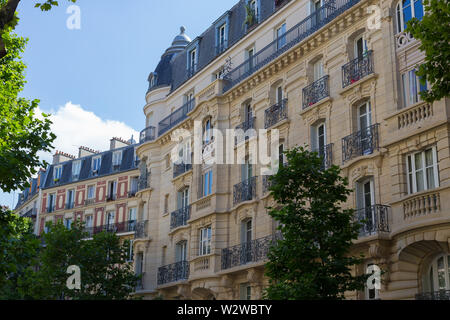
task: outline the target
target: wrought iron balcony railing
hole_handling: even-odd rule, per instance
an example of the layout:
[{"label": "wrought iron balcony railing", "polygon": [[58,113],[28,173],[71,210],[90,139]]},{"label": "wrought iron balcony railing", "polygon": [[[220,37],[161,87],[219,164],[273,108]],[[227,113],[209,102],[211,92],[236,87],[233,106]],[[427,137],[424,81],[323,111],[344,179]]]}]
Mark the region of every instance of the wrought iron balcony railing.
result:
[{"label": "wrought iron balcony railing", "polygon": [[117,199],[117,195],[115,194],[109,194],[108,196],[107,194],[106,201],[108,202],[115,201]]},{"label": "wrought iron balcony railing", "polygon": [[148,225],[148,221],[146,220],[144,221],[140,221],[136,222],[135,229],[135,239],[143,239],[148,237],[147,229]]},{"label": "wrought iron balcony railing", "polygon": [[343,163],[357,157],[371,154],[379,148],[379,124],[375,124],[371,126],[363,129],[346,137],[342,138],[342,151]]},{"label": "wrought iron balcony railing", "polygon": [[138,188],[136,186],[136,188],[129,191],[128,192],[128,198],[132,198],[135,197],[137,192],[138,192]]},{"label": "wrought iron balcony railing", "polygon": [[153,126],[149,126],[140,132],[140,143],[142,143],[155,140],[156,136],[156,128]]},{"label": "wrought iron balcony railing", "polygon": [[174,164],[173,169],[173,178],[175,178],[191,170],[192,168],[192,164],[188,164],[182,163],[180,164]]},{"label": "wrought iron balcony railing", "polygon": [[438,291],[430,292],[425,292],[417,294],[415,295],[416,300],[450,300],[450,290],[442,290]]},{"label": "wrought iron balcony railing", "polygon": [[85,227],[84,230],[86,232],[92,237],[95,234],[105,231],[105,232],[120,233],[135,232],[136,230],[136,224],[137,226],[136,220],[131,220],[129,221],[124,221],[124,222],[108,224],[99,226],[91,227]]},{"label": "wrought iron balcony railing", "polygon": [[329,0],[321,7],[285,33],[282,37],[284,45],[280,46],[280,39],[276,39],[240,65],[231,70],[225,77],[228,81],[224,87],[223,91],[225,92],[272,61],[297,44],[327,24],[348,9],[361,1],[359,0]]},{"label": "wrought iron balcony railing", "polygon": [[177,210],[171,213],[170,228],[170,229],[174,229],[181,226],[187,225],[187,222],[190,218],[191,206],[189,205],[185,207]]},{"label": "wrought iron balcony railing", "polygon": [[75,208],[74,207],[74,202],[69,202],[71,203],[66,203],[65,205],[65,209],[67,210]]},{"label": "wrought iron balcony railing", "polygon": [[353,60],[346,64],[342,68],[342,84],[343,88],[344,88],[356,82],[366,76],[370,74],[374,73],[373,54],[373,50],[370,50],[363,55],[363,57],[359,57]]},{"label": "wrought iron balcony railing", "polygon": [[23,214],[23,217],[32,218],[37,216],[37,209],[35,208],[33,208],[27,211],[27,212]]},{"label": "wrought iron balcony railing", "polygon": [[221,262],[221,266],[222,270],[223,270],[243,265],[254,262],[262,261],[266,259],[271,246],[275,245],[277,240],[281,238],[280,233],[276,233],[268,236],[244,243],[234,246],[228,248],[222,249]]},{"label": "wrought iron balcony railing", "polygon": [[168,265],[164,266],[158,268],[157,284],[160,285],[183,280],[187,280],[189,276],[189,261],[181,261],[173,264]]},{"label": "wrought iron balcony railing", "polygon": [[330,168],[332,164],[332,155],[333,143],[326,145],[325,146],[321,148],[317,148],[313,149],[313,151],[318,153],[319,157],[320,157],[323,159],[322,166],[322,170]]},{"label": "wrought iron balcony railing", "polygon": [[256,117],[252,117],[254,116],[250,117],[236,127],[236,130],[243,130],[244,132],[250,129],[254,129],[255,125],[255,123]]},{"label": "wrought iron balcony railing", "polygon": [[86,199],[85,202],[85,206],[91,205],[95,203],[95,198],[90,198],[92,199]]},{"label": "wrought iron balcony railing", "polygon": [[389,232],[389,221],[388,223],[390,207],[385,205],[381,205],[377,204],[366,208],[358,209],[356,212],[356,217],[359,223],[362,224],[359,236],[364,237],[376,234],[380,232]]},{"label": "wrought iron balcony railing", "polygon": [[112,172],[116,172],[120,170],[121,164],[113,164],[112,167]]},{"label": "wrought iron balcony railing", "polygon": [[187,101],[184,105],[175,111],[170,115],[161,121],[159,123],[158,131],[158,135],[160,136],[171,129],[173,127],[187,118],[187,114],[195,107],[195,99],[194,99]]},{"label": "wrought iron balcony railing", "polygon": [[288,118],[287,105],[287,103],[288,99],[286,98],[282,100],[282,101],[275,104],[265,110],[265,116],[264,123],[265,129],[266,129]]},{"label": "wrought iron balcony railing", "polygon": [[142,176],[139,177],[138,182],[138,191],[142,191],[142,190],[150,188],[150,175],[148,172],[146,175]]},{"label": "wrought iron balcony railing", "polygon": [[234,184],[233,197],[233,203],[236,204],[254,199],[256,196],[256,183],[257,177],[255,176],[246,180],[235,185]]},{"label": "wrought iron balcony railing", "polygon": [[51,213],[55,211],[55,206],[53,205],[54,206],[49,206],[46,208],[46,212],[49,213]]},{"label": "wrought iron balcony railing", "polygon": [[263,195],[269,192],[271,190],[269,190],[273,183],[270,178],[272,176],[270,175],[263,175],[262,178],[262,183]]},{"label": "wrought iron balcony railing", "polygon": [[302,93],[303,97],[303,110],[313,105],[323,99],[329,96],[329,76],[325,74],[325,76],[315,81],[303,89]]}]

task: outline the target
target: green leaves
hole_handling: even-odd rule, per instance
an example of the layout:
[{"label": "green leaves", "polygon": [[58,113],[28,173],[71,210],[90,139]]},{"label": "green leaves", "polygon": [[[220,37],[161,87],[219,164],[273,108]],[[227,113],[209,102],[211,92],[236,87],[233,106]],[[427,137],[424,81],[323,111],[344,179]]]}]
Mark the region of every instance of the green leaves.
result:
[{"label": "green leaves", "polygon": [[[45,1],[47,2],[41,3],[36,3],[35,6],[36,8],[40,8],[43,11],[49,11],[54,6],[59,6],[58,1],[50,0]],[[75,0],[68,0],[74,3],[77,1]]]},{"label": "green leaves", "polygon": [[279,224],[283,239],[278,241],[277,245],[272,248],[269,254],[269,261],[266,266],[266,273],[271,281],[266,293],[269,299],[342,299],[346,290],[362,290],[367,276],[352,276],[352,268],[361,262],[360,258],[351,256],[350,251],[352,240],[357,238],[360,225],[353,220],[353,210],[344,210],[340,207],[347,199],[352,190],[348,188],[348,181],[341,176],[339,167],[334,166],[326,170],[322,170],[322,159],[318,157],[317,153],[309,152],[302,147],[298,147],[286,152],[288,166],[281,167],[276,175],[272,176],[271,194],[276,202],[276,206],[269,208],[269,213]]},{"label": "green leaves", "polygon": [[421,83],[425,84],[426,80],[431,86],[427,92],[421,92],[421,98],[430,103],[450,96],[450,6],[448,0],[423,0],[424,6],[426,13],[420,21],[414,18],[408,22],[406,31],[411,33],[414,38],[421,41],[420,49],[425,53],[425,62],[419,66],[417,74],[421,77]]}]

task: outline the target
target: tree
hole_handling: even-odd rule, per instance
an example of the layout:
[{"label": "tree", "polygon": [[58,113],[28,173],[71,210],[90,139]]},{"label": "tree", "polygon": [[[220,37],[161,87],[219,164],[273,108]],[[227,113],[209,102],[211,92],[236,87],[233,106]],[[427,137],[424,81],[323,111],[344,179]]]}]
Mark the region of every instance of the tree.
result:
[{"label": "tree", "polygon": [[450,6],[448,0],[423,0],[426,13],[421,20],[414,18],[408,22],[406,31],[410,33],[414,38],[421,41],[420,49],[425,53],[425,62],[419,66],[417,74],[421,77],[421,83],[425,84],[427,80],[431,87],[428,91],[421,92],[421,98],[430,103],[450,96]]},{"label": "tree", "polygon": [[[115,234],[104,232],[94,235],[91,240],[86,240],[90,235],[83,230],[83,223],[76,221],[69,230],[60,222],[54,225],[47,224],[49,231],[43,234],[44,245],[39,254],[39,271],[29,269],[24,281],[23,287],[31,287],[29,295],[34,299],[51,299],[100,300],[123,299],[129,299],[140,277],[135,275],[131,264],[128,260],[129,243],[121,243],[119,238]],[[66,284],[68,277],[67,268],[73,265],[79,267],[81,272],[81,289],[70,290]]]},{"label": "tree", "polygon": [[28,268],[35,265],[39,246],[39,242],[33,233],[31,219],[20,217],[5,207],[0,207],[0,299],[20,299],[24,298],[23,292],[28,290],[22,287],[21,280],[25,275]]},{"label": "tree", "polygon": [[268,299],[291,299],[295,300],[308,299],[343,299],[345,291],[363,290],[367,275],[356,276],[351,273],[351,269],[362,262],[362,257],[355,257],[349,254],[352,240],[357,238],[360,225],[354,221],[354,210],[350,209],[343,210],[340,206],[345,202],[351,190],[347,188],[348,184],[346,178],[341,177],[339,167],[333,166],[326,170],[322,170],[322,159],[315,153],[307,151],[302,147],[297,147],[286,152],[287,164],[279,169],[277,173],[270,178],[272,185],[270,190],[276,203],[275,207],[268,208],[271,216],[280,223],[279,229],[282,235],[282,239],[277,241],[277,245],[273,246],[269,253],[269,261],[266,266],[266,273],[270,280],[270,284],[266,292]]}]

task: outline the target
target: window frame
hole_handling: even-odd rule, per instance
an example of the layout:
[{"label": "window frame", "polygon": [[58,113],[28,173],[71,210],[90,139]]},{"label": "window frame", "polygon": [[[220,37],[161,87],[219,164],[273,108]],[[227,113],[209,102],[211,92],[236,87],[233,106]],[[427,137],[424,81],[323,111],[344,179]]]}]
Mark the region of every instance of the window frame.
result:
[{"label": "window frame", "polygon": [[[403,32],[406,28],[406,26],[404,20],[404,13],[403,0],[399,0],[396,6],[395,12],[396,26],[396,34]],[[425,14],[425,8],[424,8],[422,0],[408,0],[410,9],[411,19],[407,21],[409,21],[413,18],[416,18],[420,20],[422,19],[424,14]],[[417,2],[419,1],[421,2],[422,12],[422,16],[420,19],[416,17],[416,10],[415,3]]]},{"label": "window frame", "polygon": [[210,225],[199,229],[199,235],[200,233],[199,240],[199,256],[203,256],[211,254],[211,250],[212,230],[212,226]]},{"label": "window frame", "polygon": [[[433,147],[428,147],[419,151],[411,153],[406,156],[406,170],[407,190],[408,194],[412,194],[420,192],[424,192],[430,190],[436,189],[440,186],[439,175],[439,162],[437,156],[437,151],[436,146],[431,146]],[[417,184],[417,173],[420,171],[416,169],[415,158],[417,154],[421,154],[421,169],[423,180],[423,190],[418,191]],[[432,188],[428,186],[428,180],[427,169],[433,168],[433,175],[435,184]],[[432,154],[432,165],[427,167],[426,163],[426,151],[430,150],[431,148]]]}]

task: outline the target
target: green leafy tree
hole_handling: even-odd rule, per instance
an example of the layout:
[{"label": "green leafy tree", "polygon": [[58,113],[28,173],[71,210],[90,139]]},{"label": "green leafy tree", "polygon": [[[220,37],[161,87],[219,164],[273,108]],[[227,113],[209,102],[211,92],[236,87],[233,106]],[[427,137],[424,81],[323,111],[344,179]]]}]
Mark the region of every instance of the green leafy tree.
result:
[{"label": "green leafy tree", "polygon": [[340,205],[345,202],[351,191],[345,178],[341,177],[339,167],[333,166],[326,170],[322,170],[322,159],[318,157],[316,153],[309,152],[302,147],[298,147],[285,152],[288,164],[280,168],[276,175],[271,177],[272,185],[270,189],[277,206],[269,208],[269,214],[280,223],[279,229],[282,235],[282,239],[277,241],[277,245],[272,247],[269,253],[269,261],[266,266],[266,273],[270,280],[270,284],[266,292],[267,298],[284,300],[291,299],[295,300],[310,299],[343,299],[345,291],[362,290],[368,275],[352,275],[352,268],[362,262],[362,257],[355,257],[350,254],[351,241],[357,238],[360,225],[354,221],[354,210],[343,210]]},{"label": "green leafy tree", "polygon": [[21,281],[27,272],[28,268],[36,264],[37,258],[37,254],[39,247],[39,242],[33,233],[31,220],[28,218],[21,217],[11,211],[5,207],[0,207],[0,299],[20,299],[25,298],[24,293],[28,290],[23,285]]},{"label": "green leafy tree", "polygon": [[[43,240],[45,244],[39,255],[39,271],[29,269],[23,286],[27,288],[31,287],[30,296],[35,299],[50,299],[100,300],[129,299],[139,279],[134,273],[132,263],[128,261],[128,255],[129,243],[121,243],[120,239],[115,234],[104,232],[94,235],[91,240],[86,240],[90,235],[83,230],[83,224],[79,222],[74,223],[70,229],[66,228],[60,221],[57,225],[48,224],[49,231],[43,234]],[[73,265],[78,266],[81,272],[81,289],[69,289],[66,284],[67,280],[70,275],[66,273],[68,267]]]},{"label": "green leafy tree", "polygon": [[408,22],[406,31],[410,33],[414,38],[421,41],[420,49],[425,53],[425,62],[419,66],[417,74],[421,77],[421,83],[425,84],[426,80],[432,86],[427,91],[421,92],[421,96],[425,101],[430,102],[436,101],[450,96],[450,5],[448,0],[423,0],[423,2],[426,13],[421,20],[414,18]]}]

